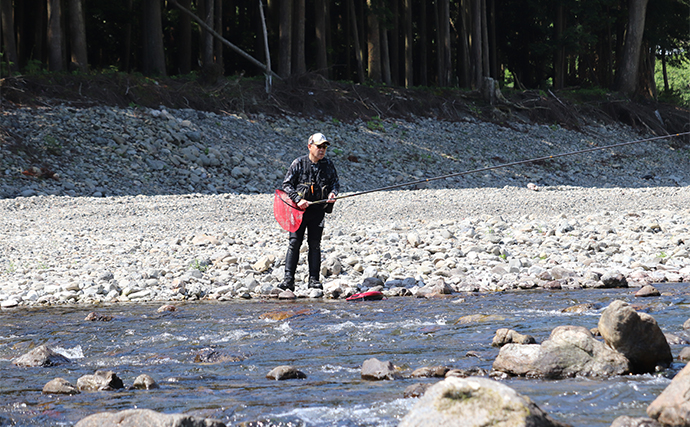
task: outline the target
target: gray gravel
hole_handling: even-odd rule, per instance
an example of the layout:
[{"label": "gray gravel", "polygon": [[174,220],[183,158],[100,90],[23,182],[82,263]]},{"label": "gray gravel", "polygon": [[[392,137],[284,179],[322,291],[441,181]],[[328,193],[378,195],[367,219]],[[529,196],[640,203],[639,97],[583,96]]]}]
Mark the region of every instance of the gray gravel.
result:
[{"label": "gray gravel", "polygon": [[[345,194],[526,159],[650,137],[623,127],[589,126],[581,132],[514,122],[509,129],[468,118],[463,122],[447,123],[430,120],[346,124],[291,118],[247,117],[191,111],[56,107],[37,110],[13,109],[0,116],[0,126],[10,131],[0,158],[0,212],[0,304],[6,309],[18,306],[248,298],[278,296],[275,286],[282,278],[287,235],[272,217],[273,193],[291,159],[305,152],[308,135],[319,130],[333,141],[329,153],[338,168]],[[581,288],[611,286],[641,286],[662,281],[690,281],[689,231],[690,217],[690,149],[673,147],[663,140],[445,179],[393,191],[383,191],[340,200],[328,219],[322,247],[324,290],[310,290],[300,281],[296,297],[342,298],[363,290],[381,290],[388,296],[487,291],[533,288]],[[297,279],[305,279],[305,259],[301,260]]]}]

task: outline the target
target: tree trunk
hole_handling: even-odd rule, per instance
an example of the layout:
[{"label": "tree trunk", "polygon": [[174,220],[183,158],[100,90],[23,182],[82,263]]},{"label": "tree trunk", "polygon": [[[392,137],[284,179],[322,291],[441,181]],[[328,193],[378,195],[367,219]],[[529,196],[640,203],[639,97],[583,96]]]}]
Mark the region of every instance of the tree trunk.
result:
[{"label": "tree trunk", "polygon": [[381,48],[380,35],[379,20],[374,9],[374,0],[367,0],[367,4],[368,42],[368,78],[375,82],[381,82],[382,78],[381,63]]},{"label": "tree trunk", "polygon": [[166,76],[162,26],[161,5],[160,0],[142,0],[143,11],[142,16],[143,57],[142,68],[144,74],[150,76]]},{"label": "tree trunk", "polygon": [[[178,49],[178,73],[185,75],[191,73],[191,55],[192,51],[191,40],[191,18],[185,13],[180,13],[179,18],[178,41],[177,45]],[[189,10],[191,5],[191,0],[180,0],[180,5]]]},{"label": "tree trunk", "polygon": [[469,17],[468,6],[468,0],[463,0],[460,2],[458,15],[459,17],[460,29],[457,36],[460,38],[460,51],[458,54],[458,59],[459,69],[458,74],[460,82],[460,86],[467,88],[472,86],[472,79],[470,55],[470,48],[469,41],[471,37],[468,26]]},{"label": "tree trunk", "polygon": [[19,62],[18,57],[16,40],[15,36],[14,21],[12,2],[11,0],[0,0],[2,33],[2,37],[4,42],[5,54],[6,56],[5,61],[9,62],[9,71],[17,71]]},{"label": "tree trunk", "polygon": [[438,68],[439,82],[439,86],[444,87],[450,86],[451,78],[451,59],[450,36],[450,9],[449,0],[438,0],[438,11],[439,23],[437,31],[438,36],[439,62]]},{"label": "tree trunk", "polygon": [[427,22],[427,1],[422,1],[420,5],[419,22],[419,62],[419,84],[422,86],[428,86],[428,36],[427,31],[428,27]]},{"label": "tree trunk", "polygon": [[483,84],[483,71],[482,64],[483,60],[482,45],[482,29],[481,6],[482,0],[472,0],[472,26],[471,59],[473,66],[472,88],[480,90]]},{"label": "tree trunk", "polygon": [[645,24],[646,9],[648,0],[629,0],[629,6],[628,25],[624,44],[622,62],[619,73],[619,91],[627,95],[633,95],[637,87],[640,58],[640,54]]},{"label": "tree trunk", "polygon": [[129,72],[131,68],[130,64],[131,56],[132,23],[133,11],[133,0],[127,0],[127,4],[128,18],[124,26],[124,42],[123,63],[122,68],[125,72]]},{"label": "tree trunk", "polygon": [[365,78],[363,62],[363,57],[360,43],[358,27],[357,26],[357,18],[355,9],[354,0],[347,0],[349,13],[351,19],[354,47],[357,64],[357,69],[358,79],[359,83],[365,83]]},{"label": "tree trunk", "polygon": [[279,73],[285,79],[291,75],[291,66],[292,28],[292,14],[293,4],[292,0],[282,0],[280,4],[279,40]]},{"label": "tree trunk", "polygon": [[64,46],[61,21],[62,21],[62,14],[60,0],[48,0],[48,33],[49,55],[49,71],[64,71],[64,65],[63,54]]},{"label": "tree trunk", "polygon": [[412,0],[404,0],[404,36],[405,44],[404,48],[405,76],[405,87],[409,88],[413,86],[414,83],[413,78],[413,42],[412,19]]},{"label": "tree trunk", "polygon": [[482,71],[483,69],[482,81],[486,81],[483,77],[489,76],[490,74],[489,44],[488,39],[488,30],[487,15],[486,0],[481,0],[481,9],[482,47]]},{"label": "tree trunk", "polygon": [[315,0],[315,24],[316,46],[316,60],[317,72],[328,79],[327,41],[326,38],[326,20],[327,16],[325,0]]},{"label": "tree trunk", "polygon": [[82,6],[82,0],[69,0],[69,16],[71,35],[71,64],[77,69],[82,72],[87,72],[88,68],[87,51],[84,17]]},{"label": "tree trunk", "polygon": [[563,3],[559,1],[556,7],[556,17],[554,25],[556,34],[556,44],[557,42],[556,53],[554,59],[554,67],[553,85],[555,89],[559,90],[564,88],[565,72],[565,50],[563,36],[565,29],[565,16]]},{"label": "tree trunk", "polygon": [[305,44],[305,36],[306,22],[305,11],[306,13],[305,4],[305,0],[295,0],[295,19],[294,24],[295,28],[294,49],[295,56],[293,65],[295,66],[293,70],[297,75],[306,73]]},{"label": "tree trunk", "polygon": [[667,63],[666,54],[664,50],[662,48],[662,72],[664,87],[664,92],[668,92],[670,88],[669,87],[667,71]]},{"label": "tree trunk", "polygon": [[[202,56],[201,54],[202,66],[204,69],[208,69],[214,61],[214,39],[211,33],[201,28],[201,38]],[[207,26],[213,28],[215,23],[214,16],[215,7],[214,6],[214,0],[200,0],[199,5],[199,11],[201,19],[205,22]]]},{"label": "tree trunk", "polygon": [[[214,19],[214,24],[213,26],[219,35],[224,36],[223,19],[223,0],[215,0]],[[220,70],[224,70],[224,64],[223,51],[224,47],[222,42],[220,39],[214,38],[214,62],[219,66]]]},{"label": "tree trunk", "polygon": [[390,59],[388,37],[388,32],[385,28],[381,28],[381,54],[382,58],[381,60],[382,64],[383,78],[384,83],[388,85],[392,84],[391,78]]},{"label": "tree trunk", "polygon": [[389,39],[390,45],[390,58],[391,80],[393,85],[400,86],[400,78],[399,78],[401,66],[400,59],[400,12],[399,8],[400,4],[400,0],[394,0],[392,6],[391,13],[392,11],[392,26],[390,30],[390,35]]}]

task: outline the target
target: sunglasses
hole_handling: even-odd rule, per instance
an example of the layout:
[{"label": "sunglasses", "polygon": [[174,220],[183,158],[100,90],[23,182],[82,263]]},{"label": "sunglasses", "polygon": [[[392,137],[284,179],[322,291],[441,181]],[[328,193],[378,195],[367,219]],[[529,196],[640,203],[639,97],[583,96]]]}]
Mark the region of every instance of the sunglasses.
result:
[{"label": "sunglasses", "polygon": [[314,146],[318,149],[325,149],[323,150],[327,149],[328,145],[324,144],[320,144],[322,145],[316,145]]}]

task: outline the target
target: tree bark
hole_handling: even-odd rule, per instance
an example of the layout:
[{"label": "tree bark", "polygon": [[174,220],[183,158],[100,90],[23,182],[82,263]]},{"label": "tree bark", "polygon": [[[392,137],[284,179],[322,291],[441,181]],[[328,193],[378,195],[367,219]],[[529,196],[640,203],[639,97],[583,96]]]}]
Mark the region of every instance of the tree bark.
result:
[{"label": "tree bark", "polygon": [[69,0],[69,16],[71,35],[71,64],[77,69],[82,72],[87,72],[88,68],[87,49],[84,16],[82,6],[82,0]]},{"label": "tree bark", "polygon": [[354,0],[348,0],[348,9],[352,26],[353,39],[355,54],[357,65],[357,69],[358,79],[359,83],[364,83],[365,79],[362,50],[361,48],[357,23],[356,11],[355,10]]},{"label": "tree bark", "polygon": [[404,56],[405,58],[404,63],[405,71],[405,87],[409,88],[413,86],[413,43],[412,20],[412,0],[403,0],[404,2]]},{"label": "tree bark", "polygon": [[556,36],[556,44],[557,42],[556,53],[554,59],[554,70],[553,83],[554,89],[560,90],[564,88],[565,72],[565,50],[563,36],[565,29],[565,16],[563,3],[560,0],[556,5],[556,17],[554,25]]},{"label": "tree bark", "polygon": [[439,62],[439,86],[444,87],[450,86],[451,78],[451,58],[450,35],[450,9],[449,0],[437,0],[439,23],[437,31],[438,36]]},{"label": "tree bark", "polygon": [[627,95],[633,95],[637,87],[641,48],[645,25],[646,9],[648,0],[629,0],[629,6],[628,25],[623,50],[623,54],[619,80],[619,91]]},{"label": "tree bark", "polygon": [[367,4],[368,42],[368,78],[375,82],[381,82],[382,77],[381,64],[381,48],[380,35],[379,20],[374,9],[374,0],[367,0]]},{"label": "tree bark", "polygon": [[291,52],[292,42],[292,18],[293,0],[282,0],[280,4],[279,40],[279,73],[284,78],[291,76],[291,63],[292,56]]},{"label": "tree bark", "polygon": [[422,86],[428,86],[428,36],[427,13],[427,5],[426,1],[422,1],[420,5],[419,21],[419,47],[418,51],[419,59],[419,80],[418,84]]},{"label": "tree bark", "polygon": [[2,31],[2,36],[4,43],[6,58],[3,58],[9,63],[9,71],[17,71],[19,62],[15,34],[14,20],[12,4],[11,0],[0,0],[0,7]]},{"label": "tree bark", "polygon": [[381,28],[381,58],[383,78],[384,83],[388,85],[392,84],[391,76],[390,57],[389,51],[388,32],[385,28]]},{"label": "tree bark", "polygon": [[[178,41],[177,45],[178,49],[178,73],[185,75],[191,73],[191,56],[192,52],[191,39],[191,19],[186,13],[180,13],[179,18]],[[191,4],[191,0],[180,0],[180,4],[187,9],[190,9]]]},{"label": "tree bark", "polygon": [[295,32],[293,50],[295,54],[293,66],[293,70],[297,75],[306,73],[305,44],[305,38],[306,22],[305,13],[306,11],[305,0],[295,0],[295,13],[294,28]]},{"label": "tree bark", "polygon": [[[214,27],[217,33],[223,36],[224,35],[223,20],[223,0],[215,0],[214,19]],[[224,70],[223,44],[221,40],[214,37],[214,62],[219,66],[220,70]]]},{"label": "tree bark", "polygon": [[482,22],[481,11],[482,0],[472,0],[472,24],[471,59],[473,66],[473,72],[472,85],[474,89],[480,90],[483,84],[483,70],[482,66],[483,61],[482,44]]},{"label": "tree bark", "polygon": [[316,49],[316,60],[317,72],[328,79],[327,41],[326,36],[326,20],[327,16],[325,0],[315,0],[315,23]]},{"label": "tree bark", "polygon": [[130,66],[131,54],[132,25],[133,9],[133,0],[127,0],[127,4],[128,18],[124,26],[124,41],[123,64],[122,68],[125,72],[129,72],[131,68]]},{"label": "tree bark", "polygon": [[160,0],[142,0],[143,14],[142,26],[143,46],[143,57],[142,66],[144,74],[150,76],[166,76],[162,26],[162,22],[161,5]]},{"label": "tree bark", "polygon": [[49,71],[64,71],[64,65],[63,54],[64,46],[61,20],[62,22],[62,17],[61,4],[60,0],[48,0],[48,32],[49,54]]},{"label": "tree bark", "polygon": [[[207,70],[214,61],[213,59],[214,47],[214,39],[211,33],[201,28],[201,39],[202,53],[201,57],[202,63],[202,67]],[[214,0],[200,0],[199,5],[199,10],[200,16],[206,24],[209,27],[213,28],[215,23],[214,16],[215,7],[214,6]]]},{"label": "tree bark", "polygon": [[460,28],[457,35],[460,39],[460,49],[458,55],[458,61],[459,69],[458,74],[460,86],[466,88],[471,87],[472,84],[470,54],[470,48],[469,41],[471,37],[468,26],[469,17],[468,6],[468,0],[462,0],[459,6],[458,19],[460,24]]}]

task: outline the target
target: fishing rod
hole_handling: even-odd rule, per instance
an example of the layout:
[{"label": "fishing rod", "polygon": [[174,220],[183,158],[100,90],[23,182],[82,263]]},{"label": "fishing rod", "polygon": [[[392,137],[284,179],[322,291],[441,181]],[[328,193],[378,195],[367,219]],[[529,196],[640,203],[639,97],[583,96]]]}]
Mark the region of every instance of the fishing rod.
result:
[{"label": "fishing rod", "polygon": [[[608,149],[657,140],[670,138],[687,135],[690,135],[690,132],[685,132],[674,134],[624,142],[603,146],[552,155],[507,163],[476,169],[429,178],[398,184],[383,187],[335,197],[335,200],[338,200],[351,197],[413,185],[475,173],[488,171],[507,167],[547,160],[573,155],[586,153]],[[311,202],[311,204],[327,203],[328,199]]]}]

